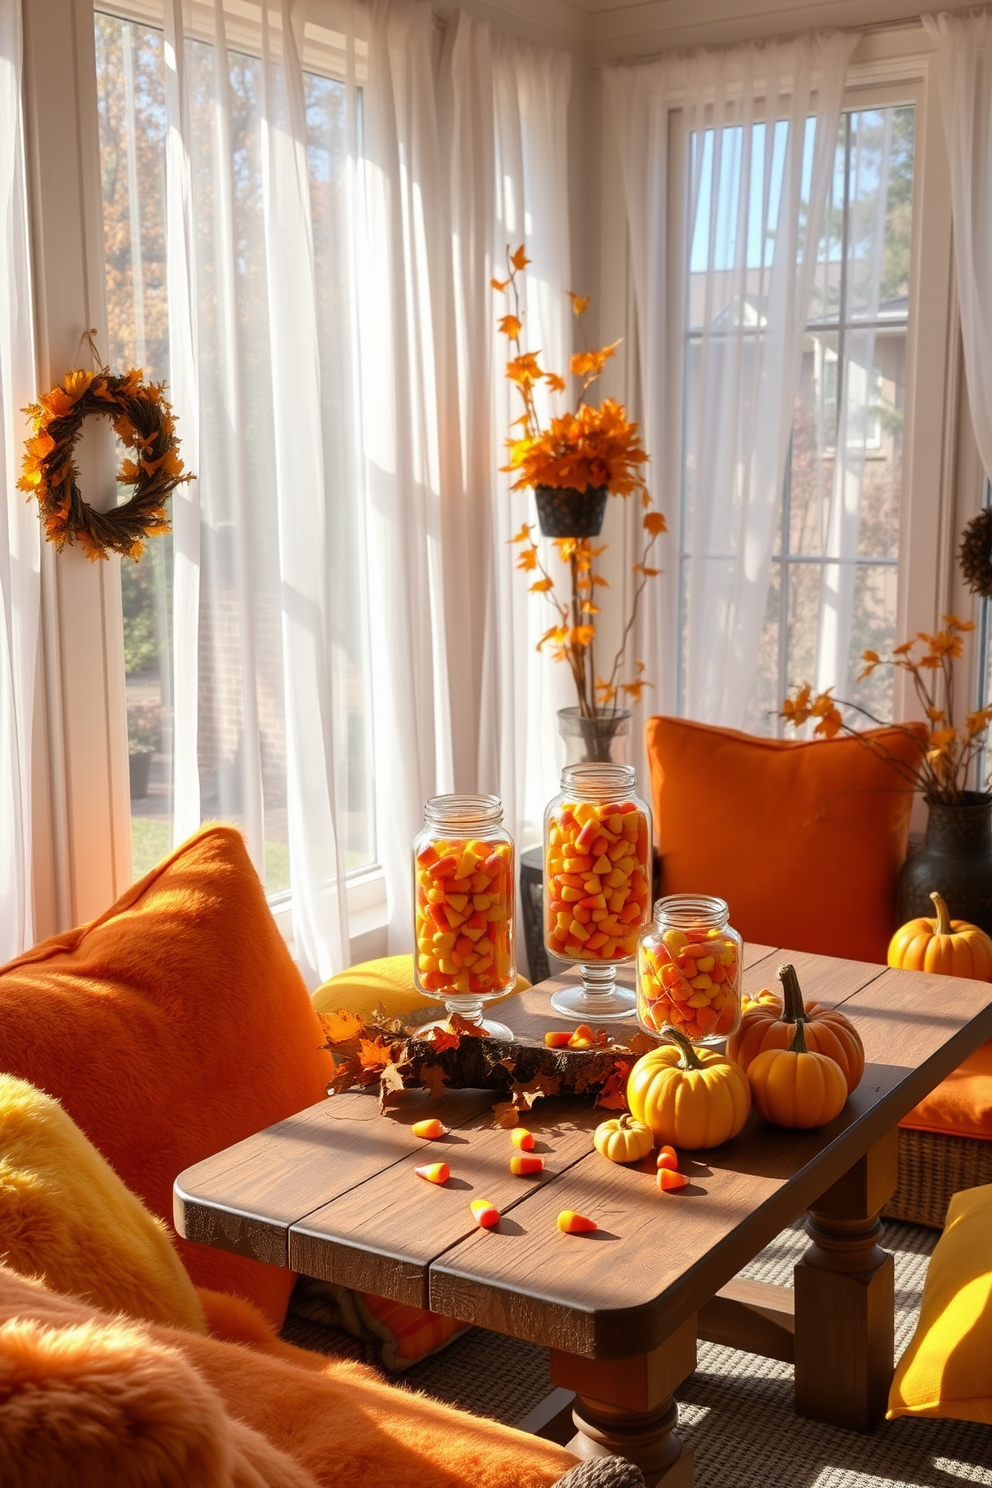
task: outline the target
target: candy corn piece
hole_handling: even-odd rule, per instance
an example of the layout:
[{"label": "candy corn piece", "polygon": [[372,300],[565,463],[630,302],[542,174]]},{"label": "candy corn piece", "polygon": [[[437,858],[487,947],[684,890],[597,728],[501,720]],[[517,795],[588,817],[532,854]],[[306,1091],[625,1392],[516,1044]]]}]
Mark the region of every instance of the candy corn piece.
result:
[{"label": "candy corn piece", "polygon": [[471,1202],[470,1207],[473,1218],[478,1226],[485,1229],[493,1228],[499,1223],[500,1217],[499,1211],[489,1200],[479,1199]]},{"label": "candy corn piece", "polygon": [[535,1144],[535,1140],[533,1134],[527,1129],[520,1127],[516,1127],[511,1130],[511,1139],[512,1143],[518,1150],[525,1151],[532,1151]]},{"label": "candy corn piece", "polygon": [[448,1165],[442,1162],[418,1166],[415,1170],[417,1176],[422,1178],[429,1182],[437,1184],[443,1184],[447,1182],[450,1176],[450,1170]]},{"label": "candy corn piece", "polygon": [[596,1231],[598,1227],[595,1221],[572,1210],[562,1210],[557,1217],[557,1227],[563,1233],[579,1233]]},{"label": "candy corn piece", "polygon": [[544,1042],[547,1047],[554,1048],[561,1048],[568,1047],[572,1035],[567,1031],[550,1031],[545,1033],[544,1038]]},{"label": "candy corn piece", "polygon": [[543,1156],[521,1154],[512,1156],[510,1160],[510,1168],[512,1173],[516,1175],[527,1175],[542,1171],[545,1165]]},{"label": "candy corn piece", "polygon": [[681,1188],[687,1185],[689,1180],[685,1174],[668,1168],[660,1167],[657,1172],[657,1181],[660,1191],[669,1191]]},{"label": "candy corn piece", "polygon": [[673,1170],[677,1169],[678,1162],[677,1155],[673,1147],[666,1145],[660,1148],[656,1163],[658,1170],[663,1168]]},{"label": "candy corn piece", "polygon": [[414,1136],[425,1139],[435,1140],[447,1134],[447,1129],[436,1117],[419,1121],[413,1124],[411,1129]]},{"label": "candy corn piece", "polygon": [[568,1047],[578,1049],[591,1048],[595,1040],[595,1033],[588,1024],[580,1024],[569,1037]]}]

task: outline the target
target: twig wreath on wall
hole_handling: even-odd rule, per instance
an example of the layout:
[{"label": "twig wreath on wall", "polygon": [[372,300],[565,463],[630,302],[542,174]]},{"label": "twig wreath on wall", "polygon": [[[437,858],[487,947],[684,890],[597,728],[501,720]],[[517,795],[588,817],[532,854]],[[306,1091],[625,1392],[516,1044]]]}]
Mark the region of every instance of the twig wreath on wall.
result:
[{"label": "twig wreath on wall", "polygon": [[[17,486],[36,498],[47,538],[59,549],[77,542],[89,560],[107,559],[111,551],[138,560],[149,537],[169,531],[170,525],[164,502],[178,485],[196,478],[183,469],[172,408],[164,396],[164,384],[145,383],[141,371],[133,368],[119,376],[103,366],[96,371],[75,369],[66,373],[61,383],[23,411],[32,419],[33,433],[26,441],[23,471]],[[118,438],[137,457],[124,459],[117,474],[117,483],[134,487],[130,500],[106,511],[97,511],[84,500],[78,486],[79,471],[72,456],[85,419],[91,416],[108,417]],[[83,334],[97,358],[93,332]]]}]

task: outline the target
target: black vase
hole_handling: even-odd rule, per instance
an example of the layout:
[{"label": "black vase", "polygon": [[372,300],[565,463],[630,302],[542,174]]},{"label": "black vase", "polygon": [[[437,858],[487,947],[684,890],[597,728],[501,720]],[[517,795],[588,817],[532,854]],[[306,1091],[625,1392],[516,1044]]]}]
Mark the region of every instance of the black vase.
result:
[{"label": "black vase", "polygon": [[928,799],[928,819],[924,843],[920,849],[907,858],[900,877],[899,890],[900,924],[916,917],[935,915],[929,895],[933,890],[941,893],[952,919],[968,921],[992,935],[992,794],[963,791],[961,804],[948,804]]},{"label": "black vase", "polygon": [[588,538],[598,536],[602,528],[608,492],[606,485],[597,488],[587,487],[582,490],[539,485],[534,488],[541,533],[547,537],[565,537]]}]

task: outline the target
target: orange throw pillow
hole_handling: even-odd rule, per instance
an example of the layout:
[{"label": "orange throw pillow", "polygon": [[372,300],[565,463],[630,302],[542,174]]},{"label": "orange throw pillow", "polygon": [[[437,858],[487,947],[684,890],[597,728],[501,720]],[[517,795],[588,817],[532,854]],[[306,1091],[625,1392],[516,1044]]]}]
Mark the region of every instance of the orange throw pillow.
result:
[{"label": "orange throw pillow", "polygon": [[904,1128],[938,1134],[992,1141],[992,1040],[983,1045],[923,1099],[899,1124]]},{"label": "orange throw pillow", "polygon": [[[0,1068],[54,1095],[127,1185],[157,1215],[172,1225],[172,1182],[183,1169],[323,1098],[332,1067],[306,988],[269,910],[240,833],[226,826],[204,828],[125,893],[104,916],[52,938],[0,969]],[[290,1271],[180,1240],[181,1256],[195,1284],[248,1297],[278,1326],[282,1323],[295,1277]]]},{"label": "orange throw pillow", "polygon": [[[888,942],[896,926],[896,883],[906,851],[912,795],[894,769],[854,738],[790,742],[752,736],[683,719],[654,717],[646,725],[657,843],[662,856],[662,893],[702,893],[722,896],[729,904],[731,922],[750,942],[885,964]],[[890,755],[911,765],[920,755],[912,734],[895,727],[868,732]]]}]

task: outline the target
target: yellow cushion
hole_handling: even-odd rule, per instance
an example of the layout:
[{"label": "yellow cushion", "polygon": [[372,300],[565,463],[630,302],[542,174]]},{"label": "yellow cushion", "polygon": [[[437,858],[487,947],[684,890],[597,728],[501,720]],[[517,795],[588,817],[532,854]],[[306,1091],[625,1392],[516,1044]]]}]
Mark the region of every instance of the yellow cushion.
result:
[{"label": "yellow cushion", "polygon": [[[401,954],[360,963],[333,977],[316,989],[312,995],[312,1004],[317,1014],[330,1014],[342,1008],[368,1018],[381,1002],[388,1016],[401,1018],[429,1004],[431,1000],[414,986],[412,954]],[[531,984],[519,975],[513,992],[524,990]]]},{"label": "yellow cushion", "polygon": [[56,1100],[11,1075],[0,1075],[0,1243],[5,1263],[22,1275],[40,1277],[54,1290],[75,1296],[112,1313],[123,1311],[131,1317],[207,1332],[205,1314],[165,1227],[124,1184]]},{"label": "yellow cushion", "polygon": [[957,1193],[952,1200],[944,1232],[936,1247],[929,1264],[916,1332],[896,1371],[889,1397],[888,1419],[909,1415],[950,1418],[992,1424],[992,1184]]}]

